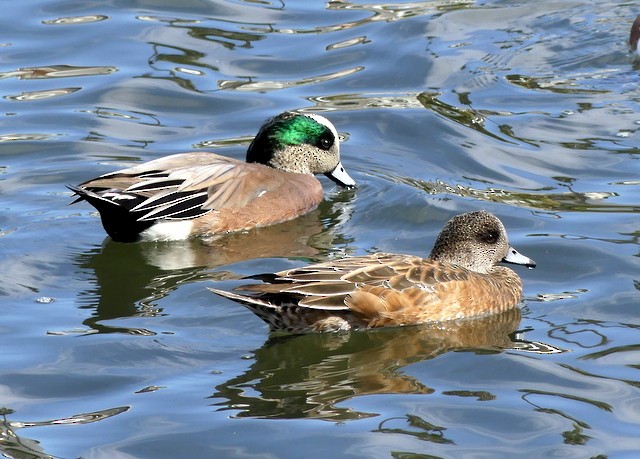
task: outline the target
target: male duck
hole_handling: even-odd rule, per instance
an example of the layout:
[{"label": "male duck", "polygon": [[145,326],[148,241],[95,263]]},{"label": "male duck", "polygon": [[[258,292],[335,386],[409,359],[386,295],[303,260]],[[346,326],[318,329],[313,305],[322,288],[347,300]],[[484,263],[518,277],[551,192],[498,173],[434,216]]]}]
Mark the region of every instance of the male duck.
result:
[{"label": "male duck", "polygon": [[320,115],[285,112],[266,121],[250,145],[244,162],[207,152],[195,152],[176,154],[103,175],[76,186],[69,186],[78,196],[75,202],[86,200],[99,211],[104,228],[114,241],[133,242],[139,240],[176,240],[190,237],[211,235],[269,225],[289,220],[313,210],[321,202],[323,195],[321,184],[313,175],[323,173],[341,186],[351,187],[356,184],[341,165],[338,133],[330,121]]},{"label": "male duck", "polygon": [[429,258],[425,259],[416,256],[382,253],[341,259],[271,274],[252,276],[267,283],[240,286],[236,290],[252,291],[254,295],[243,295],[210,288],[212,292],[243,304],[267,323],[272,331],[298,333],[396,326],[461,319],[502,312],[515,307],[522,295],[522,282],[514,271],[496,263],[507,262],[535,268],[535,261],[520,254],[510,246],[504,226],[498,218],[484,210],[456,216],[449,220],[438,237]]}]

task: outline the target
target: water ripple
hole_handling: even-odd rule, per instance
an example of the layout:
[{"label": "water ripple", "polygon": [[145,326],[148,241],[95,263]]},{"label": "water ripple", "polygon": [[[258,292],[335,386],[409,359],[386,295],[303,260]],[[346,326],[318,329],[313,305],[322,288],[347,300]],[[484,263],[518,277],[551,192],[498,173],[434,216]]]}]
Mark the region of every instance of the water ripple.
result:
[{"label": "water ripple", "polygon": [[354,74],[363,70],[365,67],[353,67],[355,68],[346,69],[318,76],[309,77],[294,81],[274,81],[264,80],[256,82],[250,81],[224,80],[220,80],[218,83],[219,88],[223,90],[252,91],[256,91],[261,92],[266,91],[300,86],[304,85],[313,84],[340,78]]},{"label": "water ripple", "polygon": [[55,19],[43,20],[42,23],[48,25],[64,25],[87,24],[102,21],[109,19],[109,16],[103,15],[85,15],[83,16],[78,16],[60,17]]},{"label": "water ripple", "polygon": [[117,68],[112,66],[96,66],[92,67],[84,66],[54,65],[56,66],[37,67],[21,68],[16,70],[5,72],[0,72],[0,79],[14,77],[21,79],[39,79],[62,78],[87,76],[108,75],[117,71]]}]

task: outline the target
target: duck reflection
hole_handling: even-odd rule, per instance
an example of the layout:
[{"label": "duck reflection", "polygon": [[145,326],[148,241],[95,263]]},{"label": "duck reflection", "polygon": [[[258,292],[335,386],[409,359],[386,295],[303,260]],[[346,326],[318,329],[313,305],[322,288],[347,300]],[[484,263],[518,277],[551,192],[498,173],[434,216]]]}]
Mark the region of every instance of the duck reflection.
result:
[{"label": "duck reflection", "polygon": [[550,346],[524,340],[517,330],[522,312],[517,308],[500,314],[476,319],[347,333],[322,333],[273,337],[255,352],[255,363],[243,374],[216,387],[216,391],[210,398],[223,400],[212,403],[221,410],[234,410],[237,417],[283,418],[310,418],[340,421],[376,416],[377,413],[359,412],[338,404],[356,396],[376,394],[428,394],[435,391],[417,379],[403,373],[402,369],[409,364],[430,359],[450,350],[465,349],[483,353],[498,353],[508,349],[536,352],[554,352]]},{"label": "duck reflection", "polygon": [[83,269],[87,269],[95,275],[96,287],[80,293],[81,308],[96,310],[92,316],[82,322],[91,329],[89,333],[119,333],[152,335],[156,333],[146,329],[107,325],[102,322],[112,319],[135,316],[153,316],[163,314],[162,308],[158,306],[158,301],[182,284],[207,279],[219,280],[240,277],[228,271],[211,272],[211,269],[255,258],[301,257],[313,259],[320,259],[335,247],[349,244],[351,240],[334,231],[334,227],[349,217],[351,210],[350,198],[354,190],[345,190],[335,194],[330,201],[324,201],[315,211],[289,222],[239,233],[231,233],[207,240],[199,239],[173,242],[122,244],[107,239],[103,246],[82,254],[78,258],[76,264]]}]

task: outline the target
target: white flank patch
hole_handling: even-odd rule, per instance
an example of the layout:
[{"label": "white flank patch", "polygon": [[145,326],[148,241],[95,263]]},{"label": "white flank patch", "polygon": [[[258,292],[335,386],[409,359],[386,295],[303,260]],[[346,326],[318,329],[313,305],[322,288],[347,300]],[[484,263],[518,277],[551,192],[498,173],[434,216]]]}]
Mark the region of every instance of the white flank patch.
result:
[{"label": "white flank patch", "polygon": [[142,240],[151,241],[159,241],[182,240],[186,239],[190,237],[193,224],[193,220],[182,220],[180,221],[159,221],[152,226],[139,234]]}]

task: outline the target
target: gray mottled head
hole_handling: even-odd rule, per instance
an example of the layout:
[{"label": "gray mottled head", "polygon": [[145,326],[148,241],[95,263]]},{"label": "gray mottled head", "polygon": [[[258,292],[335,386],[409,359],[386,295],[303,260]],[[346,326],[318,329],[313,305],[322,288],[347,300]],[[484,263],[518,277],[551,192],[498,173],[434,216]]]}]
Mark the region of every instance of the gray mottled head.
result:
[{"label": "gray mottled head", "polygon": [[324,174],[340,185],[348,187],[354,186],[355,182],[346,172],[342,166],[340,159],[340,147],[337,131],[330,121],[320,115],[285,112],[266,121],[248,148],[246,161],[264,164],[283,171],[308,174]]},{"label": "gray mottled head", "polygon": [[510,246],[505,228],[500,220],[492,214],[485,211],[476,211],[455,216],[447,222],[437,238],[430,256],[431,259],[453,263],[476,272],[487,273],[499,262],[506,262],[524,265],[530,267],[535,267],[534,261],[520,254]]}]

